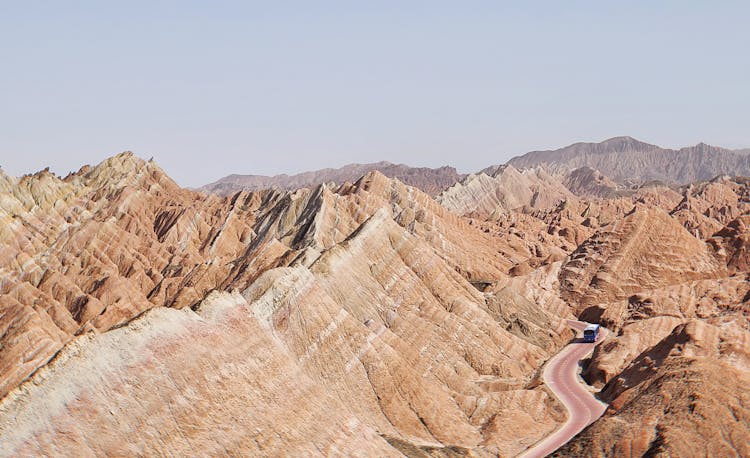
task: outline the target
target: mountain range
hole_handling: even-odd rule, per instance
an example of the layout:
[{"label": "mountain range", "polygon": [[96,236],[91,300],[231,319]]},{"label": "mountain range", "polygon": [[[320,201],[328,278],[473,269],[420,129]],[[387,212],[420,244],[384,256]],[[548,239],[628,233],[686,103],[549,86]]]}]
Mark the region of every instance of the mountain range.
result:
[{"label": "mountain range", "polygon": [[268,189],[291,190],[307,187],[314,187],[323,183],[332,183],[341,184],[345,182],[353,182],[370,171],[378,171],[388,177],[395,178],[408,185],[415,186],[432,195],[437,194],[463,177],[455,168],[446,166],[434,169],[423,167],[410,167],[406,165],[382,161],[377,163],[365,164],[350,164],[337,169],[330,168],[290,175],[282,174],[273,176],[251,175],[240,175],[234,174],[220,179],[213,183],[202,186],[199,190],[222,195],[226,195],[242,190],[255,190]]},{"label": "mountain range", "polygon": [[617,181],[624,182],[636,182],[659,181],[672,184],[684,184],[696,181],[707,180],[719,175],[750,175],[750,156],[747,150],[732,150],[700,143],[696,145],[675,150],[664,148],[639,141],[631,137],[615,137],[599,143],[576,143],[560,149],[548,151],[534,151],[512,159],[508,163],[518,168],[525,168],[542,165],[552,169],[569,171],[582,167],[592,168]]},{"label": "mountain range", "polygon": [[[613,189],[611,181],[626,185],[640,184],[655,181],[677,185],[710,179],[720,175],[750,175],[750,149],[734,150],[703,144],[673,150],[642,142],[630,137],[615,137],[599,143],[577,143],[555,150],[530,152],[513,158],[503,165],[490,166],[480,172],[492,177],[504,165],[510,165],[519,170],[542,166],[551,174],[569,174],[578,169],[591,169],[591,172],[577,171],[578,181],[586,173],[594,173],[610,181],[606,189],[590,192],[609,192]],[[464,179],[468,175],[458,173],[455,168],[447,166],[437,168],[415,167],[387,162],[368,164],[350,164],[337,169],[330,168],[290,175],[286,174],[271,176],[233,174],[201,187],[200,191],[222,195],[226,195],[242,190],[274,189],[291,190],[332,182],[338,184],[354,181],[366,173],[376,170],[391,178],[396,178],[408,185],[417,187],[431,195],[437,195]]]},{"label": "mountain range", "polygon": [[159,165],[126,152],[62,177],[45,170],[20,177],[0,176],[0,456],[141,455],[378,456],[518,456],[565,424],[569,413],[542,378],[546,362],[562,349],[577,342],[567,320],[595,321],[610,330],[605,339],[582,363],[580,377],[607,407],[606,412],[558,451],[558,456],[750,456],[750,202],[750,178],[720,175],[682,185],[621,176],[573,159],[611,156],[610,148],[638,158],[644,147],[623,139],[543,154],[464,176],[449,168],[437,173],[394,166],[430,193],[373,169],[354,177],[327,172],[287,182],[291,190],[273,186],[215,194],[180,188]]}]

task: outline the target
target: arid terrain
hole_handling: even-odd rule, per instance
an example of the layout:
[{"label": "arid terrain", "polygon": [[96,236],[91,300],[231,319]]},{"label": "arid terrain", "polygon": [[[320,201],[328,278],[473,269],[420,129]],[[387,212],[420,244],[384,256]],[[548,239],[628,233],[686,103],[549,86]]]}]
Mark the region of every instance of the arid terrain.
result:
[{"label": "arid terrain", "polygon": [[[0,175],[0,456],[75,455],[517,456],[566,423],[566,409],[542,380],[543,365],[574,338],[567,319],[600,323],[610,331],[585,362],[580,374],[609,406],[603,416],[555,453],[564,456],[750,456],[750,434],[750,179],[741,177],[746,153],[703,146],[668,153],[683,159],[676,171],[664,150],[627,138],[527,155],[464,177],[452,169],[374,169],[318,172],[296,178],[224,180],[197,191],[181,188],[155,163],[125,152],[62,178],[47,170],[17,178]],[[612,169],[615,155],[623,167]]]}]

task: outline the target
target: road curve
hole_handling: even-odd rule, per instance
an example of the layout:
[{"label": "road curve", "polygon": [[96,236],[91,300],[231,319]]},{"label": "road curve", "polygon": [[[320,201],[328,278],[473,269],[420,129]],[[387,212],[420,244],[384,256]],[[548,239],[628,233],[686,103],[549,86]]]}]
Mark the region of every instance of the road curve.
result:
[{"label": "road curve", "polygon": [[[568,410],[568,419],[564,424],[549,436],[523,453],[520,457],[527,458],[544,457],[558,449],[586,427],[601,416],[606,409],[607,405],[598,400],[578,379],[577,372],[579,361],[587,356],[606,336],[607,331],[602,328],[596,343],[584,343],[580,337],[570,344],[549,360],[543,371],[543,379],[546,384]],[[580,332],[588,323],[577,321],[568,320],[568,324]]]}]

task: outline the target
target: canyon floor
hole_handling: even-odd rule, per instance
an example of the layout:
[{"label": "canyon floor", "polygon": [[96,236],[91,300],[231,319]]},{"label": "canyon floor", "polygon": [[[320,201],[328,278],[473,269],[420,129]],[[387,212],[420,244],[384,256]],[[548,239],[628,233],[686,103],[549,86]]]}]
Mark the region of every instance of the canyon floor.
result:
[{"label": "canyon floor", "polygon": [[[620,183],[589,167],[566,171],[540,166],[518,169],[509,164],[462,177],[451,171],[412,179],[428,192],[371,169],[355,180],[296,189],[237,190],[214,195],[180,188],[158,165],[125,152],[61,178],[47,170],[18,178],[0,175],[0,456],[78,455],[437,456],[518,456],[568,423],[566,405],[544,384],[544,365],[576,336],[567,320],[599,322],[610,331],[582,364],[581,375],[608,407],[603,415],[555,453],[562,456],[750,456],[750,281],[750,180],[724,176],[683,185]],[[457,181],[446,188],[445,180],[454,174]]]}]

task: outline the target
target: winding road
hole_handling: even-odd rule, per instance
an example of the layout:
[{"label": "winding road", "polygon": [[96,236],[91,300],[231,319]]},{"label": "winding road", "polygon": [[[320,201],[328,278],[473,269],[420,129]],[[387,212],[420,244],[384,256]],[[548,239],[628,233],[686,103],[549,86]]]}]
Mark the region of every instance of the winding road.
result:
[{"label": "winding road", "polygon": [[[543,457],[552,453],[601,416],[608,406],[597,399],[579,380],[577,373],[579,361],[584,358],[606,337],[607,331],[601,328],[598,340],[593,343],[584,343],[582,338],[577,339],[549,360],[543,371],[543,379],[545,383],[563,404],[568,411],[568,419],[564,424],[549,436],[523,453],[520,457],[527,458]],[[568,324],[580,332],[588,323],[577,321],[568,320]]]}]

